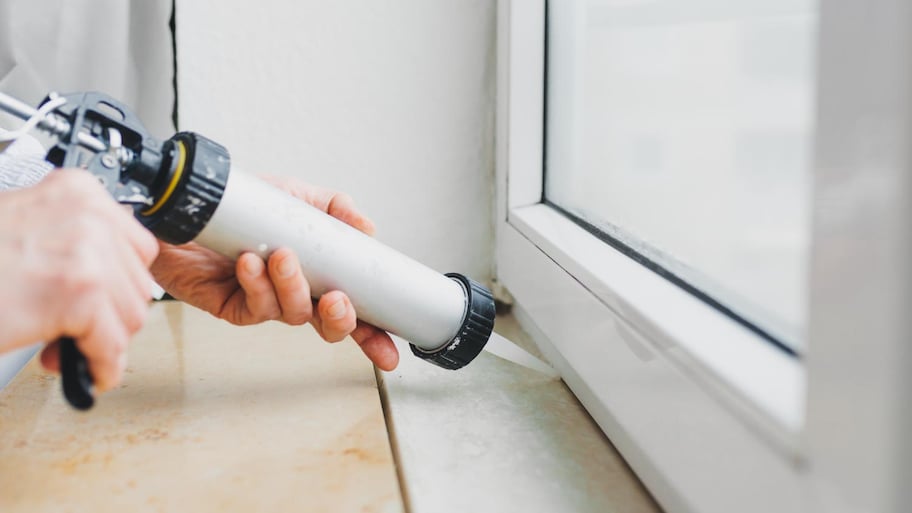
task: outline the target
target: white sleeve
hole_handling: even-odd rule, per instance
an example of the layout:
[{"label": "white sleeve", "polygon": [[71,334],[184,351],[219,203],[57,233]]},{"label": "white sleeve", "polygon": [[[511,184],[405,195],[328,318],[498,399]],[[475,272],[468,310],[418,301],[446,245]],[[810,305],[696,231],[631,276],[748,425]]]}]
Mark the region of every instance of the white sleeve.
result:
[{"label": "white sleeve", "polygon": [[23,136],[0,154],[0,191],[31,186],[43,179],[54,167],[44,159],[44,150],[40,144],[31,137]]},{"label": "white sleeve", "polygon": [[[4,152],[0,154],[0,191],[10,189],[30,186],[39,181],[52,169],[51,165],[43,159],[43,148],[33,138],[25,137],[13,144]],[[41,344],[37,344],[0,355],[0,390],[4,387],[31,358],[40,348]]]}]

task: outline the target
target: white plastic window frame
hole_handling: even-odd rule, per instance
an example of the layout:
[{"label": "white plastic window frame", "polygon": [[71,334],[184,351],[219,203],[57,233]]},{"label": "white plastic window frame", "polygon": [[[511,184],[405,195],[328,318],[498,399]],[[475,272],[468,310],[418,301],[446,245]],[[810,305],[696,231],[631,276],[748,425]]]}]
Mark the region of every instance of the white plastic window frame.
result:
[{"label": "white plastic window frame", "polygon": [[[903,403],[912,372],[912,351],[904,349],[912,326],[903,308],[912,309],[911,241],[912,237],[912,146],[912,10],[901,0],[821,0],[818,46],[817,115],[809,341],[804,363],[776,348],[726,316],[602,242],[543,202],[543,131],[546,23],[544,0],[498,0],[496,279],[513,295],[517,315],[595,419],[664,508],[673,512],[901,511],[911,498],[901,478],[910,476],[910,463],[894,455],[912,453],[900,427],[912,427],[912,415]],[[857,246],[845,243],[859,238],[865,243]]]}]

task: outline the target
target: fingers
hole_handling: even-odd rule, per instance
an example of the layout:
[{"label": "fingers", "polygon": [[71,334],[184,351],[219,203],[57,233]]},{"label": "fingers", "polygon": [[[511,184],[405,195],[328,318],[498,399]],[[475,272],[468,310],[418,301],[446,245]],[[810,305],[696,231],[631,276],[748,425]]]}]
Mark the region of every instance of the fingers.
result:
[{"label": "fingers", "polygon": [[[84,319],[88,319],[89,324],[70,333],[76,333],[76,345],[86,358],[89,371],[97,392],[103,392],[120,385],[126,366],[126,350],[131,336],[141,328],[145,320],[148,309],[147,303],[138,296],[133,296],[137,301],[119,301],[115,299],[109,300],[106,305],[92,307],[93,313],[80,315]],[[59,371],[59,346],[56,342],[42,353],[42,364],[50,370]],[[96,306],[102,301],[92,301]]]},{"label": "fingers", "polygon": [[267,265],[254,253],[245,253],[238,259],[236,270],[238,282],[245,294],[244,306],[246,311],[236,317],[241,324],[252,324],[269,320],[280,320],[292,325],[300,325],[310,321],[313,314],[309,285],[304,277],[297,259],[292,251],[284,248],[278,250],[271,255]]},{"label": "fingers", "polygon": [[357,320],[355,311],[348,297],[340,291],[333,291],[325,294],[321,297],[317,305],[317,313],[315,325],[323,338],[329,342],[337,342],[342,340],[352,332],[356,327]]},{"label": "fingers", "polygon": [[126,365],[126,349],[131,335],[120,321],[116,312],[111,308],[105,308],[98,312],[93,323],[85,335],[76,340],[76,344],[80,351],[85,355],[96,390],[102,392],[113,388],[120,384]]},{"label": "fingers", "polygon": [[367,357],[380,368],[387,371],[394,369],[398,365],[399,353],[388,334],[368,324],[357,321],[357,314],[349,298],[339,290],[325,293],[314,306],[309,285],[304,277],[298,260],[292,251],[282,248],[272,254],[266,264],[254,253],[245,253],[237,260],[236,271],[237,279],[245,294],[244,314],[231,317],[239,324],[251,324],[269,320],[279,320],[296,325],[310,321],[321,336],[329,342],[339,341],[351,334]]},{"label": "fingers", "polygon": [[369,235],[375,234],[375,227],[372,221],[358,211],[353,200],[349,195],[342,193],[332,193],[326,208],[326,212],[332,216],[344,222]]},{"label": "fingers", "polygon": [[90,209],[98,209],[103,212],[106,218],[110,219],[115,223],[119,233],[125,236],[130,245],[140,257],[147,268],[158,254],[159,247],[156,238],[134,218],[130,210],[115,202],[94,176],[84,170],[78,169],[60,169],[48,176],[47,180],[64,182],[68,194],[72,194],[78,197],[77,205],[70,205],[71,208]]},{"label": "fingers", "polygon": [[144,266],[148,268],[159,254],[160,247],[157,239],[134,218],[129,214],[122,211],[122,215],[116,216],[122,227],[122,231],[127,241],[139,257]]},{"label": "fingers", "polygon": [[[145,319],[151,294],[151,276],[140,255],[126,244],[126,235],[118,230],[106,229],[94,219],[85,219],[71,227],[73,239],[71,252],[70,267],[62,272],[67,273],[68,286],[64,289],[73,296],[85,294],[96,302],[94,308],[103,309],[109,304],[114,308],[124,329],[130,333],[136,332],[142,325]],[[85,315],[93,315],[92,309],[85,309]]]},{"label": "fingers", "polygon": [[313,307],[309,285],[304,277],[297,257],[290,249],[282,248],[273,253],[269,258],[268,265],[268,272],[275,290],[275,294],[281,313],[281,319],[285,322],[292,325],[301,325],[311,320]]},{"label": "fingers", "polygon": [[67,266],[63,271],[56,294],[67,299],[57,306],[57,311],[62,319],[61,334],[72,336],[87,360],[90,373],[98,393],[108,390],[120,384],[126,364],[126,349],[130,336],[140,329],[146,318],[151,291],[151,277],[145,263],[147,259],[127,243],[128,235],[112,224],[105,225],[101,220],[112,219],[114,214],[123,215],[118,211],[113,211],[110,216],[80,217],[75,223],[66,223],[74,240],[60,239],[69,245],[65,251]]},{"label": "fingers", "polygon": [[321,187],[315,186],[286,177],[265,175],[261,177],[266,181],[338,219],[369,235],[373,235],[375,231],[375,226],[372,221],[357,209],[353,200],[349,195]]},{"label": "fingers", "polygon": [[[133,218],[131,213],[113,200],[97,179],[84,170],[72,169],[55,170],[46,180],[54,187],[54,193],[65,195],[65,199],[60,200],[71,213],[60,221],[70,231],[69,235],[74,238],[74,243],[84,242],[90,251],[119,256],[109,267],[109,272],[125,279],[116,282],[121,288],[125,284],[133,285],[135,292],[141,296],[143,301],[147,301],[151,295],[151,276],[147,269],[159,252],[158,243],[152,234]],[[97,244],[98,239],[109,243],[102,247]]]},{"label": "fingers", "polygon": [[350,335],[360,347],[369,360],[382,370],[389,371],[395,369],[398,364],[399,358],[398,350],[389,335],[385,332],[371,325],[358,320],[356,312],[348,297],[340,291],[332,291],[323,295],[318,302],[312,322],[320,335],[328,342],[335,342],[343,340],[346,336]]},{"label": "fingers", "polygon": [[[148,308],[148,304],[151,298],[153,279],[144,258],[125,244],[124,237],[111,234],[112,239],[111,244],[107,249],[111,254],[117,254],[122,265],[110,268],[105,271],[109,274],[119,311],[123,314],[123,318],[139,324],[130,324],[127,328],[133,331],[138,330]],[[132,290],[128,289],[132,285]]]},{"label": "fingers", "polygon": [[239,283],[245,293],[245,300],[243,306],[247,311],[237,316],[239,323],[244,324],[251,324],[269,320],[277,320],[281,318],[281,311],[275,289],[267,272],[266,265],[260,257],[252,253],[243,253],[236,263],[236,275]]},{"label": "fingers", "polygon": [[[147,314],[152,282],[148,267],[158,253],[158,246],[151,234],[111,198],[95,177],[83,170],[58,170],[34,187],[20,192],[1,217],[8,224],[3,231],[14,235],[20,249],[7,244],[6,250],[14,249],[19,279],[28,286],[20,286],[23,304],[41,311],[40,322],[28,328],[22,339],[55,340],[62,336],[72,337],[86,358],[97,391],[102,392],[119,384],[126,365],[125,352],[130,336],[142,327]],[[59,370],[59,343],[52,342],[41,354],[42,364],[50,370]]]},{"label": "fingers", "polygon": [[395,369],[399,361],[399,355],[398,350],[389,335],[385,332],[369,324],[359,321],[356,328],[351,334],[352,337],[360,347],[365,355],[380,369],[386,371],[391,371]]},{"label": "fingers", "polygon": [[[95,388],[95,392],[103,392],[119,385],[127,365],[127,355],[126,350],[132,333],[124,324],[113,305],[102,308],[96,308],[87,331],[76,339],[76,346],[86,358]],[[60,342],[54,341],[46,346],[41,353],[41,366],[53,372],[60,372]]]},{"label": "fingers", "polygon": [[[351,335],[367,358],[375,365],[383,371],[392,371],[397,367],[399,360],[399,352],[391,338],[386,332],[364,322],[357,320],[354,310],[349,300],[342,293],[337,291],[323,296],[312,321],[323,338],[329,342],[335,342],[343,339],[347,335]],[[332,300],[322,301],[331,294],[339,294],[344,298],[348,311],[344,317],[337,321],[331,321],[327,319],[326,311],[333,304]],[[352,321],[355,329],[350,329]]]},{"label": "fingers", "polygon": [[60,349],[60,345],[58,341],[54,341],[44,347],[40,354],[40,361],[43,367],[50,372],[59,373],[60,371],[59,355]]}]

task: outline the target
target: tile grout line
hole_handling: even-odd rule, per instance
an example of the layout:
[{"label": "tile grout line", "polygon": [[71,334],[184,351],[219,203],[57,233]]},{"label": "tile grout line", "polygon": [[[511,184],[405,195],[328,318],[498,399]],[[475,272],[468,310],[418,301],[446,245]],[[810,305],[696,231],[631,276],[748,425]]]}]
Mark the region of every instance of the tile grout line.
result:
[{"label": "tile grout line", "polygon": [[385,385],[383,374],[375,365],[374,370],[380,402],[392,454],[394,462],[394,466],[400,490],[404,513],[409,513],[412,511],[411,500],[405,480],[403,469],[401,454],[390,409],[389,398]]}]

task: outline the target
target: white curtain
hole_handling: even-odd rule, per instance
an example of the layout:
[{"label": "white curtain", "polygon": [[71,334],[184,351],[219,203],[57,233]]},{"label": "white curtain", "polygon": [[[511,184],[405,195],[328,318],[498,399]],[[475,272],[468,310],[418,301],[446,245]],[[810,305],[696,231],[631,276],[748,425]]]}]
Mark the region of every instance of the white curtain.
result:
[{"label": "white curtain", "polygon": [[48,92],[101,91],[130,105],[154,136],[163,138],[172,135],[174,128],[171,120],[174,103],[172,42],[169,24],[172,8],[172,0],[0,0],[0,91],[14,95],[31,104],[37,104]]}]

